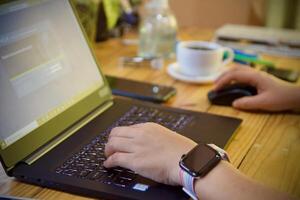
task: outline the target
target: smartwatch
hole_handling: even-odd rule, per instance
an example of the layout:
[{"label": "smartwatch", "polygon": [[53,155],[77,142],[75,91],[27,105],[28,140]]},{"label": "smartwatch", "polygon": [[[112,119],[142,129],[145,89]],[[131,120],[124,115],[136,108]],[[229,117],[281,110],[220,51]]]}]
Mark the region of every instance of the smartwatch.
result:
[{"label": "smartwatch", "polygon": [[224,150],[220,148],[213,144],[206,144],[200,143],[187,153],[182,156],[179,163],[181,169],[179,174],[182,185],[184,186],[183,189],[186,193],[194,199],[198,199],[196,196],[194,188],[194,183],[195,179],[203,177],[211,171],[221,160],[225,160],[229,161],[227,154]]}]

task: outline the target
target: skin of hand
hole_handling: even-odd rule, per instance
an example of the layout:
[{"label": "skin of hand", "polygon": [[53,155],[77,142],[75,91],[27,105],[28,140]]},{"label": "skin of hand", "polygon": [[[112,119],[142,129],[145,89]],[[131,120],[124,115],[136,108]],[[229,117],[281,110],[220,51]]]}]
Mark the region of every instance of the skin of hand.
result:
[{"label": "skin of hand", "polygon": [[246,67],[237,66],[227,71],[223,74],[215,81],[215,85],[214,90],[218,90],[227,85],[236,82],[248,84],[256,87],[258,94],[254,96],[248,97],[239,98],[233,102],[233,107],[240,109],[249,110],[281,111],[287,110],[291,110],[300,108],[300,87],[286,82],[276,78],[264,72],[254,70],[254,69]]},{"label": "skin of hand", "polygon": [[103,165],[108,168],[119,166],[130,169],[143,176],[159,182],[171,185],[180,185],[179,172],[180,168],[179,165],[179,161],[182,155],[188,152],[197,145],[195,142],[164,127],[154,123],[143,123],[125,127],[117,127],[112,130],[105,148],[105,154],[107,158]]}]

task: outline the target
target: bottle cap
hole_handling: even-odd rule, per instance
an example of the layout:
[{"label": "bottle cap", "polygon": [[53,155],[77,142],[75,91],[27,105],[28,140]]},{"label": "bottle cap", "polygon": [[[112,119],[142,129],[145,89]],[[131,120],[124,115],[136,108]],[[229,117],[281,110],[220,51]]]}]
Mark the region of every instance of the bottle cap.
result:
[{"label": "bottle cap", "polygon": [[148,9],[149,8],[167,8],[169,7],[168,2],[168,0],[152,0],[146,5]]}]

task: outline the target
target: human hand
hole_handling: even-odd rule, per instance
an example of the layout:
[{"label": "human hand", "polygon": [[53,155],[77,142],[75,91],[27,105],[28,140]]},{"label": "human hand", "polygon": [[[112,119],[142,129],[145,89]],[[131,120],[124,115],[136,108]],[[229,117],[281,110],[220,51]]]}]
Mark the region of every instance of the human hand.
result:
[{"label": "human hand", "polygon": [[105,148],[105,154],[107,158],[103,165],[108,168],[118,166],[130,169],[143,176],[162,183],[173,185],[180,185],[179,172],[180,168],[179,165],[179,161],[182,155],[186,153],[197,145],[195,142],[162,126],[154,123],[143,123],[125,127],[117,127],[112,130]]},{"label": "human hand", "polygon": [[256,87],[258,94],[254,96],[239,98],[233,102],[233,107],[240,109],[251,110],[281,111],[285,110],[294,109],[299,106],[300,96],[300,88],[281,80],[274,77],[264,72],[254,70],[250,68],[244,67],[234,67],[220,76],[215,82],[215,86],[214,90],[218,90],[225,86],[234,82],[249,84]]}]

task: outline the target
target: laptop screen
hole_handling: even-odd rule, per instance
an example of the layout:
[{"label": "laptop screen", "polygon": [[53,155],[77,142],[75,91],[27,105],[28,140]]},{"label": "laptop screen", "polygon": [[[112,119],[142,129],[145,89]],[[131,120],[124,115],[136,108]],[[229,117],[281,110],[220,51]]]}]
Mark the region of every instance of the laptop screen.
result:
[{"label": "laptop screen", "polygon": [[12,3],[6,4],[0,8],[0,95],[0,143],[2,149],[7,147],[26,135],[36,129],[89,95],[96,90],[103,86],[104,82],[98,70],[90,50],[82,33],[71,8],[68,1],[56,0],[45,0],[35,1],[15,1]]}]

